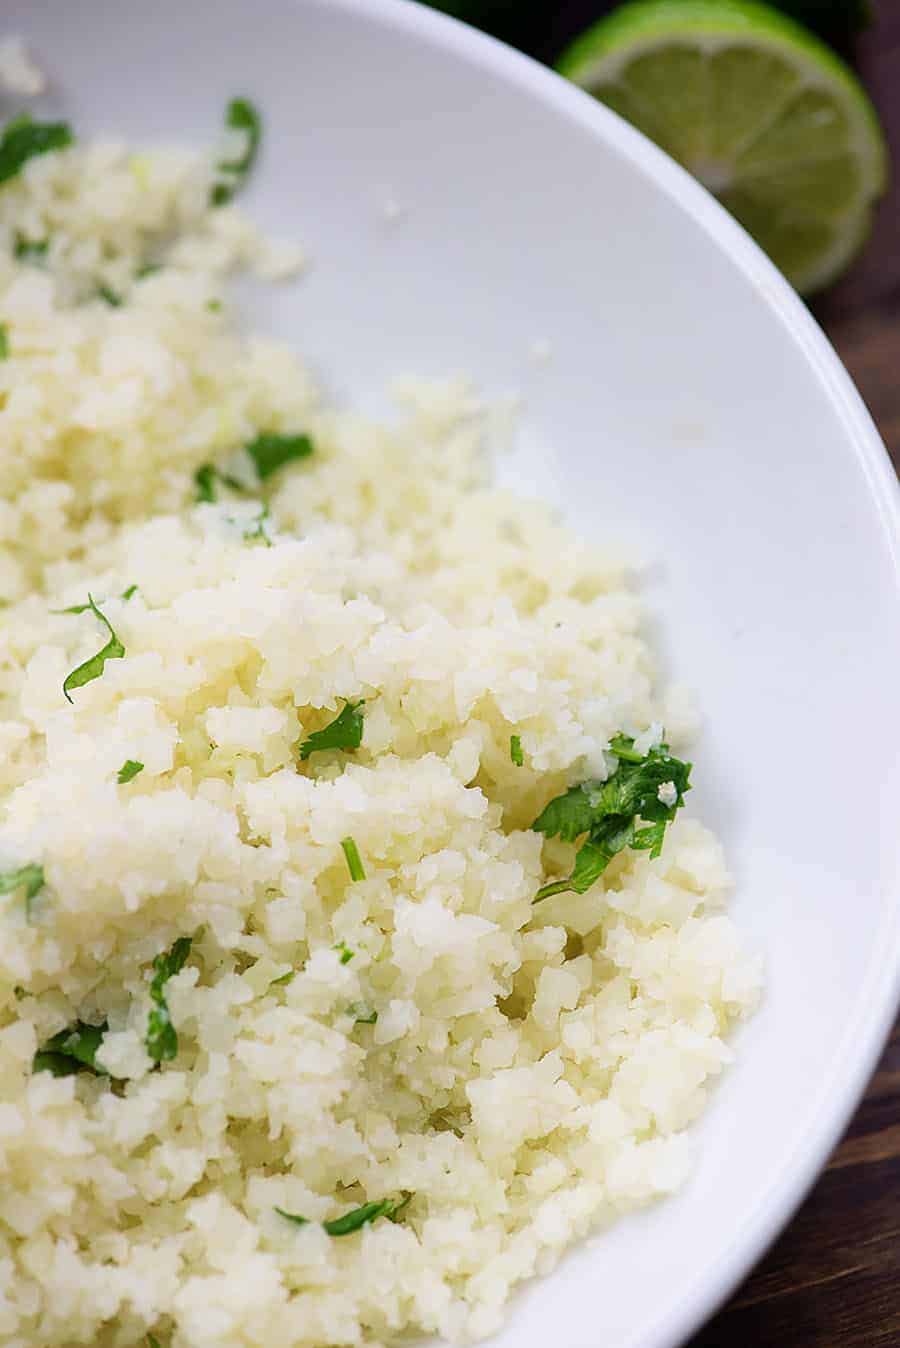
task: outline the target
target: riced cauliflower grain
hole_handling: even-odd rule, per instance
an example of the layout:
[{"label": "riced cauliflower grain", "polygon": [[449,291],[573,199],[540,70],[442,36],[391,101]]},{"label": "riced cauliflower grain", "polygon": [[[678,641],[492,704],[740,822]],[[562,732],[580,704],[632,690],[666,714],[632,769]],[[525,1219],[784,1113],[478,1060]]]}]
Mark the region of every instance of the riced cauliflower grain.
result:
[{"label": "riced cauliflower grain", "polygon": [[[662,715],[638,600],[618,563],[575,537],[540,506],[493,490],[484,439],[491,417],[467,385],[403,382],[398,419],[384,426],[325,405],[296,355],[280,342],[239,332],[221,296],[225,271],[241,264],[279,273],[300,255],[269,251],[237,209],[207,210],[209,175],[195,155],[90,143],[34,160],[0,192],[0,318],[9,339],[0,384],[0,871],[39,864],[46,883],[28,906],[20,890],[0,897],[0,1341],[21,1348],[140,1348],[151,1333],[170,1348],[311,1348],[398,1343],[417,1332],[464,1341],[496,1330],[512,1286],[551,1267],[572,1240],[678,1187],[690,1167],[687,1130],[731,1055],[724,1036],[756,1003],[760,974],[724,909],[730,880],[718,841],[688,810],[670,823],[661,856],[624,850],[589,891],[531,902],[548,873],[569,873],[575,849],[529,828],[551,797],[607,767],[610,737],[625,731],[645,750],[661,741]],[[236,499],[195,504],[194,473],[206,463],[222,466],[260,431],[310,435],[315,453],[271,477],[267,537],[252,532]],[[106,1026],[93,1072],[58,1077],[33,1067],[36,1050],[77,1021]],[[153,960],[190,936],[190,955],[163,987],[178,1052],[157,1065],[146,1049]],[[361,699],[365,719],[361,747],[298,757],[297,744]],[[62,680],[108,639],[92,612],[64,613],[93,595],[125,650],[66,702]],[[320,1224],[361,1206],[413,1195],[396,1222],[382,1216],[338,1238]],[[44,266],[12,257],[14,232],[50,241]],[[341,842],[354,840],[366,878],[351,880]],[[95,299],[99,282],[122,291],[119,308]],[[117,773],[129,761],[144,767],[123,787]],[[513,734],[525,753],[521,767],[509,757]]]}]

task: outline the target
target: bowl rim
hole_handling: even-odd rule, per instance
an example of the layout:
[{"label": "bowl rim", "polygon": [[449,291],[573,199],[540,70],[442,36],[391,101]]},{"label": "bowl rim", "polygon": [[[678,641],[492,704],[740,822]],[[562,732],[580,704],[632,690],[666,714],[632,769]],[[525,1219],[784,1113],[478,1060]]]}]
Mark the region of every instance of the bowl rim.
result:
[{"label": "bowl rim", "polygon": [[[887,552],[900,607],[900,485],[883,441],[851,377],[811,312],[759,246],[704,187],[648,138],[594,98],[536,60],[446,14],[411,0],[316,0],[320,4],[429,43],[486,70],[553,109],[590,134],[663,193],[736,267],[803,353],[828,398],[864,480]],[[806,1197],[853,1116],[875,1069],[900,1009],[900,881],[896,876],[882,893],[885,910],[894,901],[884,940],[872,952],[866,983],[827,1076],[821,1080],[815,1126],[797,1140],[790,1163],[759,1200],[738,1234],[724,1244],[718,1260],[698,1276],[675,1305],[665,1307],[653,1323],[621,1348],[677,1348],[713,1315],[773,1243]]]}]

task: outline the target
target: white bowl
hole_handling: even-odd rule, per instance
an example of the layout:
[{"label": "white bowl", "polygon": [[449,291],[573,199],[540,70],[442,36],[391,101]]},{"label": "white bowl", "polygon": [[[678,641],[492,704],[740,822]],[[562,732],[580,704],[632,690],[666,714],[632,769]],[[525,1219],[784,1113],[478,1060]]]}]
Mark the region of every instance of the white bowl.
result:
[{"label": "white bowl", "polygon": [[[503,474],[563,502],[576,529],[646,545],[663,562],[648,590],[673,671],[696,687],[707,717],[690,805],[724,835],[737,883],[735,913],[768,959],[766,1005],[737,1042],[739,1058],[697,1134],[699,1165],[685,1193],[583,1245],[516,1299],[499,1347],[672,1348],[694,1329],[745,1273],[795,1208],[841,1132],[872,1069],[897,1003],[900,974],[898,911],[900,594],[898,590],[898,490],[877,434],[843,368],[802,304],[745,234],[671,161],[611,113],[531,61],[433,12],[396,0],[159,0],[150,6],[111,0],[6,0],[7,29],[27,35],[55,81],[47,106],[66,111],[79,131],[212,142],[227,98],[245,92],[266,111],[266,148],[247,203],[274,231],[300,234],[316,262],[300,285],[255,296],[255,320],[292,337],[343,393],[371,402],[396,371],[472,371],[488,390],[522,390],[529,429]],[[550,343],[550,361],[535,361],[532,343]]]}]

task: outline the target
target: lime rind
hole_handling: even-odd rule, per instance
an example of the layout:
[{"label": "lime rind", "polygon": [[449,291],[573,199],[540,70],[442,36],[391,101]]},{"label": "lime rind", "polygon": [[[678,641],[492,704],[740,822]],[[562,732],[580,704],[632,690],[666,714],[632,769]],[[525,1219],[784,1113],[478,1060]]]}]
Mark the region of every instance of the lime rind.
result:
[{"label": "lime rind", "polygon": [[[842,271],[868,235],[875,202],[885,188],[888,172],[887,149],[874,107],[853,73],[827,46],[788,17],[755,0],[633,0],[593,26],[558,61],[558,71],[596,95],[694,172],[770,251],[797,287],[807,293],[822,287]],[[733,81],[719,69],[732,61]],[[705,62],[707,75],[696,73]]]}]

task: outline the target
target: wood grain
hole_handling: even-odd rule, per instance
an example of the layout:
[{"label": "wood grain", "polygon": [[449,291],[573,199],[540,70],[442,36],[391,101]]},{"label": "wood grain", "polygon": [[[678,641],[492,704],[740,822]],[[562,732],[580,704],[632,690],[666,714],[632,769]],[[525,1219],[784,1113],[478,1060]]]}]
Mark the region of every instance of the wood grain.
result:
[{"label": "wood grain", "polygon": [[[848,1133],[806,1203],[774,1247],[724,1309],[689,1344],[693,1348],[900,1348],[900,1021]],[[847,278],[812,307],[854,378],[882,434],[896,466],[900,469],[900,167],[892,187],[882,205],[871,241]],[[893,163],[900,166],[900,2],[884,0],[876,8],[876,23],[859,44],[858,65],[877,104],[891,144]]]}]

